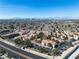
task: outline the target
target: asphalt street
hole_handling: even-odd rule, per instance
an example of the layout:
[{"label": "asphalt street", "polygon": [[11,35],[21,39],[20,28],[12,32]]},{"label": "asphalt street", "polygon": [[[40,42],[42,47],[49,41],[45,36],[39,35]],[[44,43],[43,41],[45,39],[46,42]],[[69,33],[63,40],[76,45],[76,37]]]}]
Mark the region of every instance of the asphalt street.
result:
[{"label": "asphalt street", "polygon": [[19,57],[19,59],[46,59],[46,58],[33,54],[22,50],[13,46],[7,44],[1,41],[0,42],[0,47],[4,48],[4,49],[10,53],[12,55],[16,57]]}]

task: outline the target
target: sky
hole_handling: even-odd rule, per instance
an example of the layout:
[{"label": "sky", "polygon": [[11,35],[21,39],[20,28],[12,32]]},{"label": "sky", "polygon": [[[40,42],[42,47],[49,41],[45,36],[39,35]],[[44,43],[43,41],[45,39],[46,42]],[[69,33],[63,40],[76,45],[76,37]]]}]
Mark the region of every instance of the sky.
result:
[{"label": "sky", "polygon": [[61,17],[68,18],[66,17],[74,18],[79,17],[79,0],[0,0],[0,18],[5,18],[3,19],[8,18],[50,18],[51,17],[52,18],[57,17]]}]

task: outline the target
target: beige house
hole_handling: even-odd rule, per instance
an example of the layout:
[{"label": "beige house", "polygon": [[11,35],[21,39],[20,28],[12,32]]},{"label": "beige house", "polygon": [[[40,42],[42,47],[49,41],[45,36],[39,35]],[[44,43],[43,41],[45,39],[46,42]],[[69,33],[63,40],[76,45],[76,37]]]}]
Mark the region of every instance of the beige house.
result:
[{"label": "beige house", "polygon": [[56,42],[51,40],[42,40],[42,44],[41,42],[42,46],[48,46],[48,44],[50,44],[54,47]]}]

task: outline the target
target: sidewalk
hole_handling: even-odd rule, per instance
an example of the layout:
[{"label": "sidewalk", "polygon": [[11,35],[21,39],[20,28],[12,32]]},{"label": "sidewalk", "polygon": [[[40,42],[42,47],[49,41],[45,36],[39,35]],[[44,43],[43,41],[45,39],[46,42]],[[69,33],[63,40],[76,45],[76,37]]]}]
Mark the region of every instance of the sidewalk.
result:
[{"label": "sidewalk", "polygon": [[10,45],[15,46],[17,46],[11,42],[7,41],[8,40],[3,40],[1,37],[0,40],[1,41]]},{"label": "sidewalk", "polygon": [[70,47],[70,48],[63,52],[61,58],[62,56],[62,59],[75,49],[75,47]]},{"label": "sidewalk", "polygon": [[38,52],[35,51],[30,49],[25,49],[25,51],[27,51],[31,53],[36,55],[41,56],[47,59],[50,59],[51,56]]}]

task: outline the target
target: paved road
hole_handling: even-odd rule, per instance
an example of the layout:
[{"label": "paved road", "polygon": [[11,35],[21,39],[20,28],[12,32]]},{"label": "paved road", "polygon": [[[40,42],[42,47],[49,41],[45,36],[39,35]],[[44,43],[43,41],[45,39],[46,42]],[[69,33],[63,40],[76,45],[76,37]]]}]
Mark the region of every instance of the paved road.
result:
[{"label": "paved road", "polygon": [[75,59],[79,53],[79,48],[73,53],[72,54],[68,59]]},{"label": "paved road", "polygon": [[[74,59],[74,58],[77,54],[79,54],[79,50],[76,50],[79,49],[79,45],[77,45],[76,47],[74,46],[75,48],[72,51],[70,51],[70,53],[66,54],[66,56],[65,55],[63,59]],[[74,54],[76,52],[76,54]],[[76,51],[77,51],[77,52]]]},{"label": "paved road", "polygon": [[1,47],[8,51],[8,53],[9,51],[11,55],[12,53],[12,55],[20,57],[20,59],[47,59],[37,55],[35,55],[31,53],[24,51],[13,46],[12,46],[0,41],[0,47]]}]

